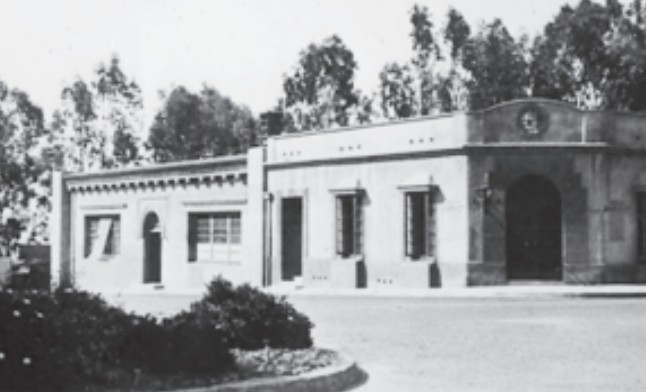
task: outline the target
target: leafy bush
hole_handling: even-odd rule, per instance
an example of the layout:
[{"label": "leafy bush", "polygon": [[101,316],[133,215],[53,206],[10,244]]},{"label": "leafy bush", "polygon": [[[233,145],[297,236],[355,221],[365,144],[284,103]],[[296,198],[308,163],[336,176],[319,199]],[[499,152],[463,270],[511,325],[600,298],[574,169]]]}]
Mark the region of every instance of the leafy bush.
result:
[{"label": "leafy bush", "polygon": [[47,392],[102,389],[107,386],[122,387],[136,383],[141,373],[163,377],[202,375],[210,377],[228,369],[234,363],[228,347],[248,349],[262,348],[268,345],[274,348],[305,348],[311,346],[311,322],[283,299],[262,292],[247,285],[236,287],[222,278],[217,278],[209,285],[207,294],[189,310],[172,317],[159,320],[149,316],[136,316],[109,305],[99,296],[80,291],[58,289],[51,293],[32,291],[0,291],[0,390],[16,392]]},{"label": "leafy bush", "polygon": [[0,389],[17,392],[24,391],[53,391],[88,390],[89,386],[131,385],[139,370],[151,373],[177,374],[198,373],[216,374],[232,365],[232,360],[222,334],[197,322],[185,314],[159,321],[151,318],[130,315],[118,308],[110,306],[98,296],[79,291],[56,290],[52,295],[30,292],[0,292]]},{"label": "leafy bush", "polygon": [[53,294],[54,304],[52,315],[52,326],[57,335],[53,345],[60,348],[66,357],[62,359],[68,368],[83,379],[100,382],[107,382],[110,374],[111,367],[119,365],[121,361],[119,349],[125,333],[131,328],[131,317],[120,309],[109,305],[99,296],[80,291],[74,291],[56,290]]},{"label": "leafy bush", "polygon": [[44,360],[48,355],[48,345],[52,337],[51,323],[47,314],[51,304],[48,297],[42,298],[34,296],[22,297],[10,291],[0,293],[0,378],[2,382],[2,387],[10,391],[43,390],[38,387],[38,378],[42,378],[48,381],[52,381],[51,386],[55,388],[58,380],[51,378],[53,370],[48,369],[45,362],[53,363],[53,361]]},{"label": "leafy bush", "polygon": [[0,353],[3,360],[0,364],[0,377],[3,381],[3,386],[12,391],[63,391],[78,385],[99,384],[106,385],[123,382],[131,376],[131,372],[119,366],[121,362],[119,351],[125,333],[130,327],[130,318],[126,313],[105,303],[100,297],[79,291],[66,291],[59,289],[50,295],[37,292],[0,292]]},{"label": "leafy bush", "polygon": [[192,374],[204,374],[213,373],[215,369],[220,371],[226,369],[231,365],[233,360],[231,356],[223,334],[209,325],[199,322],[192,313],[183,312],[173,317],[165,319],[160,322],[150,317],[140,317],[135,320],[125,339],[123,353],[124,361],[132,367],[159,374],[177,373]]},{"label": "leafy bush", "polygon": [[223,332],[231,347],[246,349],[256,349],[268,346],[275,348],[306,348],[312,346],[311,331],[313,325],[307,317],[294,309],[284,298],[265,293],[247,284],[235,287],[229,282],[219,276],[209,284],[207,293],[200,301],[193,304],[190,311],[202,323],[209,324]]}]

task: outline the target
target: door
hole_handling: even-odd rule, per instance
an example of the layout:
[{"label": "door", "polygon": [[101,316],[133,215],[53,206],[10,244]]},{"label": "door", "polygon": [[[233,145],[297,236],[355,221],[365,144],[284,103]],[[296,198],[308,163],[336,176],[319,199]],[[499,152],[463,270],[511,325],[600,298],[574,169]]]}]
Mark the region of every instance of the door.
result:
[{"label": "door", "polygon": [[296,277],[302,275],[302,198],[286,198],[282,200],[282,280],[287,281],[291,281]]},{"label": "door", "polygon": [[562,242],[561,203],[559,191],[551,181],[543,177],[533,175],[521,178],[512,184],[509,188],[506,195],[506,222],[507,266],[508,280],[560,280],[562,276]]},{"label": "door", "polygon": [[146,216],[144,223],[143,233],[144,241],[144,275],[143,279],[144,283],[161,283],[161,229],[158,217],[153,211]]}]

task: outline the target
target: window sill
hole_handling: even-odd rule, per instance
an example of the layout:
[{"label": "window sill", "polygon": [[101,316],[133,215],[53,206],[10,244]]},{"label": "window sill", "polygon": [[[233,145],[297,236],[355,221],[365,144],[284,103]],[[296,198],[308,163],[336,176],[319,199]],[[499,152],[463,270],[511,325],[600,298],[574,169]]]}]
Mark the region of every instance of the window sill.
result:
[{"label": "window sill", "polygon": [[114,254],[116,255],[102,255],[96,258],[92,258],[91,256],[85,257],[84,258],[85,261],[90,261],[105,262],[109,262],[114,259],[118,258],[121,255],[117,254]]},{"label": "window sill", "polygon": [[425,256],[416,258],[412,258],[408,256],[406,256],[405,261],[407,263],[425,263],[434,264],[437,262],[436,257],[432,256]]},{"label": "window sill", "polygon": [[157,290],[164,290],[165,288],[164,284],[160,282],[145,282],[147,283],[143,283],[143,287],[148,289]]},{"label": "window sill", "polygon": [[199,260],[188,261],[188,264],[192,264],[211,265],[228,265],[237,266],[241,265],[241,261],[235,260],[231,260],[227,261],[223,260],[211,260],[197,259]]},{"label": "window sill", "polygon": [[335,259],[333,260],[338,261],[347,261],[351,262],[362,261],[364,260],[364,255],[360,254],[356,254],[358,255],[350,255],[346,256],[336,255]]}]

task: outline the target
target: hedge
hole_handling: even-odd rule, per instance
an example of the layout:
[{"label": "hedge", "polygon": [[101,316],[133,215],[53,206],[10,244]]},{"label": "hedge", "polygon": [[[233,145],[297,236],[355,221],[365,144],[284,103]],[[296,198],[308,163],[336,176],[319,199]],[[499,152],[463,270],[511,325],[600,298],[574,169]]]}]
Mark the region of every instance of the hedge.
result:
[{"label": "hedge", "polygon": [[58,289],[51,293],[32,291],[0,291],[0,390],[18,392],[93,391],[113,387],[129,387],[136,383],[141,374],[165,376],[174,375],[189,377],[200,375],[218,375],[233,368],[233,363],[230,348],[254,349],[268,346],[276,348],[303,348],[312,346],[311,331],[312,323],[282,298],[267,294],[248,285],[236,287],[221,277],[210,282],[206,295],[187,310],[171,317],[161,319],[130,314],[108,304],[100,296],[73,289]]},{"label": "hedge", "polygon": [[186,374],[217,374],[232,367],[233,361],[221,332],[196,323],[184,314],[161,320],[127,314],[120,309],[109,305],[99,297],[85,292],[57,290],[51,295],[29,292],[4,291],[0,295],[0,390],[20,392],[87,390],[112,386],[132,385],[141,372],[163,375],[171,373]]}]

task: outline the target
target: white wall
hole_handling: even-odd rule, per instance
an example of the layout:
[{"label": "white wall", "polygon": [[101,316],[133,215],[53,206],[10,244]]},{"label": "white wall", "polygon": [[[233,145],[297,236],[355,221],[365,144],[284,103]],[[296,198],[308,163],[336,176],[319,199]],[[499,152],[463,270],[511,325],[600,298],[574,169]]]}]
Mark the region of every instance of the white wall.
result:
[{"label": "white wall", "polygon": [[[110,293],[144,292],[158,290],[174,293],[191,292],[201,292],[209,281],[219,274],[236,283],[248,282],[257,285],[261,284],[262,272],[262,256],[260,249],[262,242],[262,182],[260,161],[261,151],[253,153],[255,168],[245,181],[238,177],[220,182],[199,182],[161,186],[159,182],[154,185],[131,187],[115,187],[96,190],[80,190],[78,185],[84,181],[76,180],[71,200],[71,226],[70,231],[72,268],[76,285],[87,290]],[[192,212],[240,212],[242,221],[242,253],[240,259],[229,261],[206,261],[188,262],[188,214]],[[121,227],[121,250],[118,255],[93,259],[84,257],[84,222],[87,215],[120,215]],[[143,221],[149,212],[157,213],[162,227],[162,285],[143,284],[144,258]],[[247,182],[254,188],[254,196],[249,196]],[[120,180],[118,176],[109,180],[113,182]]]}]

